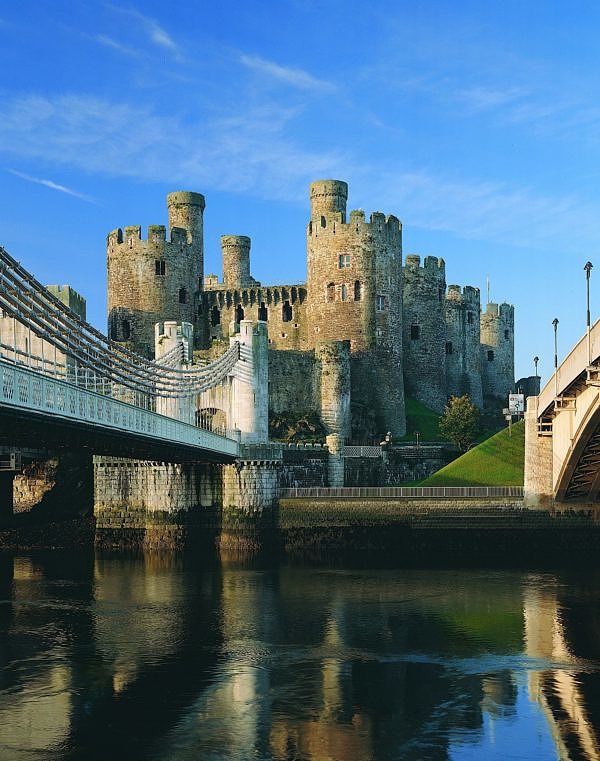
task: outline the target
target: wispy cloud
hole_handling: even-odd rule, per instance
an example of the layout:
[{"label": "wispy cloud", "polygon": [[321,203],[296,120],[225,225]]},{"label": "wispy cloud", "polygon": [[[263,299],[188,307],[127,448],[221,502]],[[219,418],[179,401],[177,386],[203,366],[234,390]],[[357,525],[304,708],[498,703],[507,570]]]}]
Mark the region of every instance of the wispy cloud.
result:
[{"label": "wispy cloud", "polygon": [[240,55],[240,61],[244,66],[248,68],[302,90],[308,90],[325,92],[336,90],[335,85],[330,82],[315,77],[303,69],[292,67],[286,67],[258,56]]},{"label": "wispy cloud", "polygon": [[106,35],[100,34],[94,36],[93,39],[100,44],[106,47],[108,47],[118,52],[127,56],[137,58],[141,56],[141,51],[121,43]]},{"label": "wispy cloud", "polygon": [[[4,119],[0,123],[0,150],[11,159],[17,157],[76,168],[93,174],[182,184],[205,191],[219,190],[276,200],[305,201],[307,183],[319,177],[339,177],[351,181],[353,197],[368,208],[380,208],[400,215],[413,226],[449,232],[461,237],[520,246],[579,251],[595,240],[600,204],[575,195],[541,192],[539,188],[425,171],[408,171],[402,160],[387,159],[385,166],[371,164],[352,151],[326,146],[319,150],[289,136],[301,111],[274,104],[226,112],[192,123],[175,115],[167,117],[144,107],[73,95],[54,98],[23,97],[4,103]],[[73,195],[80,195],[54,182],[17,174],[24,178]]]},{"label": "wispy cloud", "polygon": [[182,62],[183,60],[179,46],[172,36],[152,17],[145,15],[135,8],[131,7],[122,7],[108,3],[108,7],[115,12],[126,15],[137,20],[144,31],[149,42],[168,51],[176,61]]},{"label": "wispy cloud", "polygon": [[48,179],[34,177],[19,171],[11,169],[7,169],[6,171],[13,175],[31,183],[38,184],[50,189],[72,196],[89,203],[97,203],[94,199],[89,196],[78,192],[65,186]]}]

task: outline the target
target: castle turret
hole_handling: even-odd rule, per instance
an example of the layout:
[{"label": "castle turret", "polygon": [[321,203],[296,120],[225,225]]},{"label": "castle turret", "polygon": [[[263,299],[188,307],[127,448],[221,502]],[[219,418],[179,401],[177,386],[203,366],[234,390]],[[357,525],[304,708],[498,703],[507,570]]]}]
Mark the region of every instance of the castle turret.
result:
[{"label": "castle turret", "polygon": [[167,194],[167,201],[170,233],[172,238],[174,228],[179,228],[185,230],[191,255],[197,257],[197,266],[201,277],[203,277],[203,214],[205,207],[205,199],[203,195],[197,192],[177,191]]},{"label": "castle turret", "polygon": [[499,305],[495,303],[488,303],[481,317],[480,335],[481,339],[481,355],[483,390],[484,397],[490,397],[501,399],[505,402],[507,395],[513,391],[514,387],[514,306],[504,303]]},{"label": "castle turret", "polygon": [[445,351],[446,357],[446,374],[447,394],[458,396],[468,394],[475,406],[483,407],[483,400],[481,376],[480,323],[480,290],[470,286],[461,287],[457,285],[449,285],[445,303],[446,337]]},{"label": "castle turret", "polygon": [[223,280],[224,284],[227,289],[237,289],[250,287],[256,283],[250,274],[250,251],[251,241],[249,237],[240,235],[223,235],[221,238],[221,244],[223,268]]},{"label": "castle turret", "polygon": [[140,225],[113,230],[107,238],[108,302],[108,335],[113,340],[125,343],[140,354],[151,358],[154,354],[154,326],[156,322],[170,321],[195,323],[199,290],[202,282],[203,264],[202,214],[204,207],[204,198],[201,194],[189,192],[176,192],[168,195],[170,236],[168,240],[164,225],[149,225],[147,238],[143,240]]},{"label": "castle turret", "polygon": [[346,212],[346,205],[348,194],[348,186],[346,182],[337,180],[322,180],[311,183],[310,187],[311,219],[318,219],[320,215],[337,214],[343,215],[341,221],[345,222]]},{"label": "castle turret", "polygon": [[[350,341],[352,373],[352,403],[375,413],[379,434],[389,430],[395,435],[403,435],[405,428],[402,370],[401,311],[401,290],[400,286],[402,249],[401,226],[398,218],[375,212],[367,222],[363,211],[351,211],[348,223],[346,219],[347,183],[334,180],[323,180],[310,184],[311,216],[307,230],[308,341],[313,347],[318,341]],[[353,436],[361,439],[361,432],[354,430]]]}]

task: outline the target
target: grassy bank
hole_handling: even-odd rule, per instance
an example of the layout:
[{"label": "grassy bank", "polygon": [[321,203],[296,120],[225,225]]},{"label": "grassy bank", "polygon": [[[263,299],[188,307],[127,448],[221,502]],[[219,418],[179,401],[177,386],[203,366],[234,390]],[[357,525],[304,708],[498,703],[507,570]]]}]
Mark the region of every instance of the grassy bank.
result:
[{"label": "grassy bank", "polygon": [[512,426],[512,436],[506,428],[472,449],[423,481],[421,485],[431,486],[506,485],[523,485],[524,462],[524,425],[522,422]]}]

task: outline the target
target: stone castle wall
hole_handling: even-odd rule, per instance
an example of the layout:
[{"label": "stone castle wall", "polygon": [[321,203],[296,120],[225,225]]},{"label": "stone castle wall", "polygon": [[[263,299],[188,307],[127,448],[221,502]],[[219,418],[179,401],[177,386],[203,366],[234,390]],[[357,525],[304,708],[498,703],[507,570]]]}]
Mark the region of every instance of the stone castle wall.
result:
[{"label": "stone castle wall", "polygon": [[[409,256],[402,268],[402,226],[396,217],[373,212],[367,220],[362,210],[347,212],[348,184],[337,180],[322,180],[310,184],[311,211],[307,231],[307,284],[263,286],[251,276],[250,239],[242,235],[222,235],[223,283],[214,274],[203,278],[202,219],[205,201],[200,194],[180,192],[168,195],[170,241],[163,226],[150,226],[147,240],[142,240],[139,226],[116,230],[108,236],[109,336],[150,357],[154,323],[170,319],[194,323],[195,347],[203,349],[204,356],[214,355],[229,336],[230,324],[247,320],[267,322],[270,354],[269,406],[274,413],[315,411],[323,418],[329,414],[323,405],[321,365],[314,357],[315,348],[324,342],[348,340],[350,349],[350,424],[343,435],[356,441],[374,440],[389,430],[396,437],[405,434],[404,391],[440,413],[449,395],[469,393],[476,405],[482,406],[484,396],[502,396],[513,387],[514,317],[509,305],[490,305],[480,319],[479,292],[476,288],[452,286],[446,296],[445,265],[441,258]],[[289,358],[278,357],[274,352],[289,352]]]}]

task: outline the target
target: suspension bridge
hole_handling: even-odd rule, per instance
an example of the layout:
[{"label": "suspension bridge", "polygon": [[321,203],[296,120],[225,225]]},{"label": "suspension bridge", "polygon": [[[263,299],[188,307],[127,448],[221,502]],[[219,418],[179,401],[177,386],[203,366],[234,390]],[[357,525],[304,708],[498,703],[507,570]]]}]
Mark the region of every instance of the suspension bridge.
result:
[{"label": "suspension bridge", "polygon": [[[157,338],[162,327],[168,349],[155,361],[148,360],[109,339],[68,308],[4,250],[0,249],[0,445],[23,447],[32,446],[65,449],[89,449],[92,453],[175,461],[189,460],[231,462],[239,455],[240,439],[252,439],[252,431],[241,431],[236,424],[233,398],[242,400],[248,396],[240,392],[239,384],[251,387],[254,382],[251,341],[232,338],[229,349],[213,363],[201,365],[190,364],[191,346],[174,322],[157,326]],[[213,398],[217,389],[219,398],[228,397],[229,418],[217,429],[212,416],[201,413],[202,401],[207,395]]]}]

